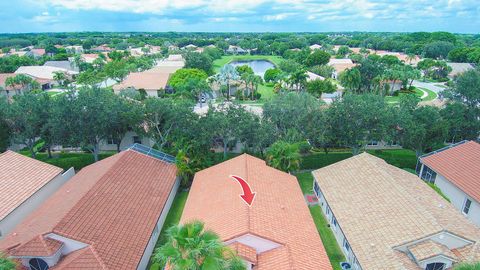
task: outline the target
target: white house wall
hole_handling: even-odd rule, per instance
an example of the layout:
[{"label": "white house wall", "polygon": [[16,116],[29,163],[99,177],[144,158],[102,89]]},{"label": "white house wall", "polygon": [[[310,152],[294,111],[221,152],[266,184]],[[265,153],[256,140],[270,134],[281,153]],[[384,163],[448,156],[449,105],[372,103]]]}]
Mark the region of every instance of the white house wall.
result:
[{"label": "white house wall", "polygon": [[[134,136],[138,136],[135,132],[131,131],[128,131],[124,136],[121,141],[120,148],[120,150],[124,150],[128,148],[134,144]],[[117,149],[117,145],[115,144],[110,144],[106,141],[102,141],[100,144],[100,150],[103,151],[116,151]],[[149,147],[153,147],[155,143],[152,139],[145,137],[143,137],[139,136],[142,144]]]},{"label": "white house wall", "polygon": [[468,197],[472,201],[468,215],[464,215],[470,220],[478,226],[480,226],[480,204],[476,201],[467,195],[461,190],[441,175],[437,173],[435,180],[435,185],[439,187],[442,192],[447,196],[456,209],[457,209],[463,214],[463,207],[466,200]]},{"label": "white house wall", "polygon": [[156,226],[146,247],[141,260],[138,265],[137,270],[144,270],[147,268],[151,255],[152,254],[166,218],[176,195],[180,184],[180,180],[177,176],[176,182],[174,184],[160,216],[157,222]]},{"label": "white house wall", "polygon": [[67,181],[75,174],[74,168],[70,168],[70,169],[63,173],[58,175],[46,184],[26,200],[13,211],[0,221],[0,239],[5,235],[12,231],[15,227],[17,225],[40,205],[63,185]]}]

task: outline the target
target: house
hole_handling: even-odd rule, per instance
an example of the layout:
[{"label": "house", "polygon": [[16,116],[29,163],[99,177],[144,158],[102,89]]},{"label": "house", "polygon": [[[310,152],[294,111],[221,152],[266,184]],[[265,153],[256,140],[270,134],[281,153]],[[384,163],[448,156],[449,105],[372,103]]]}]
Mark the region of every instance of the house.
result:
[{"label": "house", "polygon": [[92,50],[90,51],[103,52],[110,52],[114,50],[108,46],[109,45],[104,44],[90,49]]},{"label": "house", "polygon": [[100,57],[98,54],[81,54],[81,58],[84,62],[92,64],[96,59]]},{"label": "house", "polygon": [[181,48],[183,50],[194,50],[198,48],[197,46],[192,44],[189,44]]},{"label": "house", "polygon": [[0,242],[0,250],[9,257],[17,260],[27,269],[33,270],[58,269],[121,270],[146,269],[150,257],[179,185],[173,158],[155,150],[138,145],[137,146],[97,162],[82,169],[56,192],[52,195]]},{"label": "house", "polygon": [[72,167],[64,173],[63,169],[23,155],[9,150],[0,154],[0,240],[23,220],[73,176],[75,173]]},{"label": "house", "polygon": [[141,136],[135,132],[133,131],[127,131],[121,140],[119,145],[117,145],[117,141],[113,138],[109,138],[106,140],[102,141],[99,145],[100,151],[109,151],[126,150],[134,144],[141,144],[149,147],[153,147],[155,143],[155,141],[150,138]]},{"label": "house", "polygon": [[179,47],[175,45],[169,45],[168,48],[169,51],[178,51],[179,49]]},{"label": "house", "polygon": [[15,72],[15,74],[24,74],[29,76],[33,78],[39,82],[43,90],[51,88],[55,84],[54,77],[56,72],[62,72],[69,76],[73,76],[79,73],[76,71],[69,70],[62,68],[50,66],[20,66]]},{"label": "house", "polygon": [[46,61],[43,66],[46,66],[60,68],[64,69],[70,72],[77,73],[79,72],[78,66],[77,68],[74,63],[69,61]]},{"label": "house", "polygon": [[447,62],[447,65],[453,69],[451,71],[448,75],[449,78],[453,78],[456,76],[469,70],[471,70],[475,68],[472,64],[468,63],[459,63]]},{"label": "house", "polygon": [[125,89],[134,89],[138,91],[145,91],[145,94],[150,97],[159,97],[160,92],[162,92],[168,89],[167,84],[171,73],[164,73],[144,71],[145,72],[134,72],[129,74],[122,82],[118,84],[113,86],[113,89],[116,94]]},{"label": "house", "polygon": [[310,46],[309,45],[310,50],[314,51],[312,50],[318,50],[322,48],[322,46],[318,44],[314,44]]},{"label": "house", "polygon": [[74,54],[82,54],[84,51],[83,46],[66,46],[65,49],[67,53]]},{"label": "house", "polygon": [[[332,268],[296,178],[291,175],[267,166],[263,160],[245,154],[196,173],[185,206],[180,223],[185,223],[196,220],[204,222],[206,229],[214,231],[226,245],[235,250],[238,254],[247,264],[247,269],[260,270],[269,270],[318,269],[327,270]],[[230,176],[242,177],[256,194],[250,207],[240,196],[243,188]]]},{"label": "house", "polygon": [[240,46],[229,45],[228,49],[226,51],[227,53],[234,54],[244,54],[248,53],[248,51],[243,49],[244,48],[238,47]]},{"label": "house", "polygon": [[9,100],[11,100],[15,94],[16,95],[17,95],[22,93],[22,89],[9,86],[6,85],[6,82],[7,78],[12,77],[14,77],[18,74],[10,73],[0,73],[0,96],[4,96]]},{"label": "house", "polygon": [[351,59],[347,58],[338,59],[334,58],[331,58],[329,61],[328,65],[333,67],[334,68],[334,72],[332,74],[332,78],[334,79],[338,79],[339,74],[345,70],[356,66]]},{"label": "house", "polygon": [[449,199],[456,209],[478,226],[480,226],[480,144],[473,141],[463,141],[419,157],[417,165],[417,174],[426,182],[435,184]]},{"label": "house", "polygon": [[462,262],[478,261],[480,257],[480,229],[462,215],[446,200],[414,174],[388,164],[384,160],[367,153],[363,153],[312,172],[314,178],[313,189],[318,199],[321,208],[337,241],[353,270],[381,270],[385,269],[394,270],[443,270]]},{"label": "house", "polygon": [[44,49],[32,49],[29,51],[27,51],[26,55],[33,56],[35,58],[39,58],[46,54],[46,50]]},{"label": "house", "polygon": [[309,82],[315,80],[322,80],[322,81],[326,79],[322,76],[316,74],[309,71],[306,71],[307,79],[306,78],[307,82]]}]

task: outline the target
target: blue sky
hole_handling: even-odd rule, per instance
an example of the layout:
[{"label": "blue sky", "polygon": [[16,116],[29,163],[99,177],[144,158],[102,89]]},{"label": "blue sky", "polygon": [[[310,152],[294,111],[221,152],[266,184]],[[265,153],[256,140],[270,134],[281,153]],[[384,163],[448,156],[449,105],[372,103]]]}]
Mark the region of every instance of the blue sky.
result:
[{"label": "blue sky", "polygon": [[446,31],[464,33],[480,33],[480,6],[478,0],[308,0],[187,0],[183,1],[169,0],[0,0],[0,32],[52,32],[75,31],[183,31],[228,32],[232,31],[247,32],[278,32],[307,31],[316,32],[339,31]]}]

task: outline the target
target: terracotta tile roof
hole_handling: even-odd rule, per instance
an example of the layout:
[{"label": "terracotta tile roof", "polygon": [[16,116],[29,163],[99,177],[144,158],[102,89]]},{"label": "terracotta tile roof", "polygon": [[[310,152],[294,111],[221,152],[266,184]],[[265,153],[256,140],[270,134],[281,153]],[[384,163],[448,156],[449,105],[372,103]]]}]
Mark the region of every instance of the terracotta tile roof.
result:
[{"label": "terracotta tile roof", "polygon": [[40,256],[45,257],[53,255],[55,253],[62,247],[63,243],[54,239],[48,238],[41,235],[35,237],[31,240],[25,243],[20,246],[15,248],[9,255],[16,256]]},{"label": "terracotta tile roof", "polygon": [[231,249],[235,251],[238,255],[239,256],[248,261],[254,264],[258,263],[257,262],[257,256],[256,251],[255,249],[251,247],[238,242],[231,243],[233,244],[228,245]]},{"label": "terracotta tile roof", "polygon": [[125,79],[125,80],[118,84],[113,86],[113,90],[119,90],[129,88],[151,90],[156,90],[165,89],[167,85],[168,80],[170,76],[170,73],[143,72],[138,73],[130,73]]},{"label": "terracotta tile roof", "polygon": [[50,269],[75,270],[81,269],[94,270],[100,270],[109,269],[105,265],[101,260],[99,256],[91,246],[72,252],[67,256],[62,258],[55,267],[50,267]]},{"label": "terracotta tile roof", "polygon": [[435,256],[441,255],[449,257],[453,259],[457,259],[453,252],[446,247],[446,246],[428,239],[427,241],[423,241],[417,244],[408,247],[409,250],[418,262]]},{"label": "terracotta tile roof", "polygon": [[351,61],[353,60],[346,58],[342,59],[338,59],[332,58],[331,60],[330,58],[328,65],[333,67],[337,73],[340,73],[347,69],[352,68],[356,66],[356,64]]},{"label": "terracotta tile roof", "polygon": [[[88,244],[92,252],[97,255],[98,261],[105,265],[105,269],[136,269],[176,179],[176,168],[174,164],[167,163],[132,150],[127,150],[86,167],[73,177],[31,215],[0,242],[0,250],[6,250],[10,253],[15,251],[16,245],[25,243],[38,236],[49,232]],[[54,269],[75,269],[80,268],[82,261],[86,260],[85,255],[91,259],[91,255],[85,254],[71,261],[68,254],[63,260],[71,262],[59,265]],[[104,269],[102,268],[87,268],[91,269]]]},{"label": "terracotta tile roof", "polygon": [[62,173],[62,169],[57,167],[11,151],[6,151],[0,155],[0,221],[4,218],[45,185],[58,175]]},{"label": "terracotta tile roof", "polygon": [[[321,240],[318,233],[297,181],[296,177],[267,166],[263,160],[245,154],[196,173],[184,210],[181,220],[181,224],[193,220],[199,220],[204,222],[207,228],[217,233],[223,241],[235,242],[240,237],[249,234],[266,240],[275,242],[279,247],[257,254],[257,264],[255,269],[304,269],[332,269]],[[244,178],[250,185],[256,196],[250,208],[239,196],[242,192],[240,186],[229,175],[236,175]]]},{"label": "terracotta tile roof", "polygon": [[[410,267],[413,262],[403,257],[405,253],[397,251],[396,247],[418,240],[426,238],[437,233],[448,232],[475,242],[466,246],[461,252],[464,259],[480,258],[480,229],[468,220],[451,205],[415,175],[388,164],[383,159],[364,153],[315,171],[313,175],[318,183],[325,198],[363,269],[418,269]],[[366,234],[365,228],[370,228]]]},{"label": "terracotta tile roof", "polygon": [[480,202],[480,144],[473,141],[469,141],[464,143],[443,151],[421,158],[422,163],[423,163],[448,180],[462,190],[471,197],[478,202]]}]

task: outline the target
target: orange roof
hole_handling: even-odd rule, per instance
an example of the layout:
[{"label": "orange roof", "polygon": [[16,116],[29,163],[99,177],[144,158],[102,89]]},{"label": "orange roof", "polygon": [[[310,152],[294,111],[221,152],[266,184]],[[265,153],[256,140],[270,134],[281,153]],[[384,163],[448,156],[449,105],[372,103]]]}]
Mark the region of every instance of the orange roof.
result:
[{"label": "orange roof", "polygon": [[[254,247],[257,252],[257,261],[254,270],[311,269],[332,269],[324,248],[296,178],[291,175],[267,166],[263,160],[245,154],[196,173],[181,219],[181,223],[195,220],[199,220],[205,223],[206,228],[214,231],[228,244],[239,242],[250,247]],[[236,175],[245,179],[256,194],[253,204],[250,208],[239,196],[242,192],[239,184],[229,176]],[[238,239],[242,237],[253,237],[272,244],[273,248],[262,251],[244,241]],[[241,251],[240,255],[245,256],[246,252]]]},{"label": "orange roof", "polygon": [[480,202],[480,144],[473,141],[469,141],[446,150],[421,158],[422,163],[433,169],[436,173],[440,174],[467,194],[478,202]]},{"label": "orange roof", "polygon": [[113,90],[119,90],[129,88],[149,90],[156,90],[165,89],[170,75],[169,73],[162,73],[140,72],[138,73],[131,73],[127,76],[125,80],[118,84],[113,86]]},{"label": "orange roof", "polygon": [[62,173],[62,169],[57,167],[25,156],[12,151],[6,151],[0,155],[0,221],[8,215],[40,189],[58,175]]},{"label": "orange roof", "polygon": [[18,74],[13,73],[0,73],[0,86],[4,88],[6,88],[6,85],[5,85],[7,78],[12,77],[14,77]]},{"label": "orange roof", "polygon": [[52,255],[58,251],[62,247],[63,243],[59,241],[39,235],[31,240],[12,251],[9,255],[16,256],[36,256],[47,257]]},{"label": "orange roof", "polygon": [[52,233],[87,244],[87,248],[73,252],[63,257],[54,269],[77,269],[82,266],[85,260],[89,260],[88,269],[136,269],[167,200],[170,194],[176,179],[176,168],[174,164],[168,163],[132,150],[127,150],[86,167],[68,181],[53,195],[0,242],[0,250],[5,250],[9,254],[13,254],[17,249],[22,249],[22,254],[34,253],[35,249],[28,250],[24,247],[33,239],[41,235]]}]

